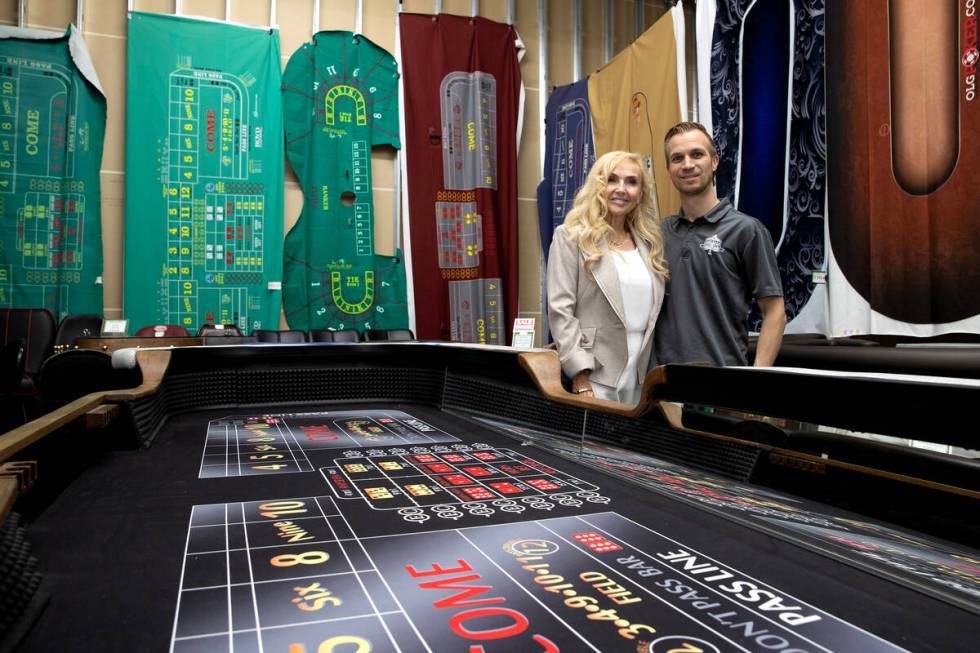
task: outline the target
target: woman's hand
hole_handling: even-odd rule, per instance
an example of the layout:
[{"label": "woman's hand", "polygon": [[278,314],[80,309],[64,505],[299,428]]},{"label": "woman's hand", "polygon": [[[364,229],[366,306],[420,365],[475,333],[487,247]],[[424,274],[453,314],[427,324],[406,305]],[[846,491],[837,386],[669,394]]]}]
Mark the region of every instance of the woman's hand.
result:
[{"label": "woman's hand", "polygon": [[589,370],[584,370],[575,375],[572,379],[571,386],[573,393],[583,395],[587,397],[594,396],[593,390],[588,377]]}]

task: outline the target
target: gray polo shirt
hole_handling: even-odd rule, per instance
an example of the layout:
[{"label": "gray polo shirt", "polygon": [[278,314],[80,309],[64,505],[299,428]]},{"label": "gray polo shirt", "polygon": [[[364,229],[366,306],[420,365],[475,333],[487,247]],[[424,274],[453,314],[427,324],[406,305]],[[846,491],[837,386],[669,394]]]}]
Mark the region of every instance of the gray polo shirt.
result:
[{"label": "gray polo shirt", "polygon": [[654,363],[659,364],[704,361],[717,365],[747,365],[748,338],[746,321],[752,300],[784,294],[770,233],[760,221],[738,211],[725,198],[704,216],[690,222],[682,215],[671,215],[661,223],[670,278],[664,303],[656,326]]}]

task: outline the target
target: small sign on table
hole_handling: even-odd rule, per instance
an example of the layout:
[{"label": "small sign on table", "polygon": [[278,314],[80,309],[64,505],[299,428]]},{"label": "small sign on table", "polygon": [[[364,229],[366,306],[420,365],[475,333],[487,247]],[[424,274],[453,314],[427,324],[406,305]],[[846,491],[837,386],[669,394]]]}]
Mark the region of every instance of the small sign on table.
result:
[{"label": "small sign on table", "polygon": [[100,335],[104,337],[119,336],[126,336],[128,328],[129,320],[127,319],[107,319],[103,321]]},{"label": "small sign on table", "polygon": [[514,318],[512,341],[512,346],[516,348],[525,348],[529,349],[534,347],[535,325],[535,318]]}]

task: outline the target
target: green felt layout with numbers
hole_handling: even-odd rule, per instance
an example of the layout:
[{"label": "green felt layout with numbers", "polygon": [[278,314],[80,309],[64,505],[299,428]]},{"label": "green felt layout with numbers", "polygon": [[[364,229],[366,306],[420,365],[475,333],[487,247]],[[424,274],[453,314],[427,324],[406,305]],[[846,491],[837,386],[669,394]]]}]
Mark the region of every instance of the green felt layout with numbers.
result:
[{"label": "green felt layout with numbers", "polygon": [[296,224],[286,236],[284,256],[284,310],[290,327],[296,329],[388,329],[408,327],[404,264],[399,250],[392,257],[374,253],[374,210],[371,159],[371,146],[388,145],[398,149],[398,68],[392,55],[362,36],[342,31],[321,32],[292,55],[284,71],[283,100],[287,155],[304,193],[304,207]]}]

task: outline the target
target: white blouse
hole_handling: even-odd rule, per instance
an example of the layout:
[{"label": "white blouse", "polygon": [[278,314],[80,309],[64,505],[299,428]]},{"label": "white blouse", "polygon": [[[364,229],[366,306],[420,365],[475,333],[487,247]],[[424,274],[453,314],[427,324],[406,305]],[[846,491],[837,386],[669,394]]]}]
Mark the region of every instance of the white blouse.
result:
[{"label": "white blouse", "polygon": [[634,405],[639,402],[641,386],[636,383],[637,359],[654,300],[651,276],[638,249],[627,251],[615,251],[611,253],[618,275],[624,306],[628,359],[615,388],[592,381],[591,384],[597,397]]}]

